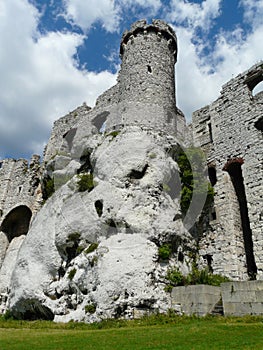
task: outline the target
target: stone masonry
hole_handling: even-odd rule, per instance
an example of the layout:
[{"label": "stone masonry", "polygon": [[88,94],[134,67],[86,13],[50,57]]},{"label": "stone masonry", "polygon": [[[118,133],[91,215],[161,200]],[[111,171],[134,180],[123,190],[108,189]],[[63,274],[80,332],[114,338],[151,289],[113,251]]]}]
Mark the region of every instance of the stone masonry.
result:
[{"label": "stone masonry", "polygon": [[[176,267],[186,275],[191,269],[193,251],[195,251],[200,268],[206,267],[214,273],[225,275],[234,280],[263,279],[263,210],[263,160],[262,114],[263,92],[253,95],[253,89],[263,78],[263,63],[258,63],[223,86],[220,97],[213,103],[193,113],[192,124],[187,126],[183,114],[176,106],[174,67],[177,59],[177,38],[172,28],[163,21],[155,20],[149,24],[143,19],[133,24],[129,31],[124,32],[120,45],[121,67],[116,84],[97,98],[95,107],[91,108],[84,104],[55,122],[40,165],[40,156],[33,156],[31,161],[7,159],[0,162],[0,313],[9,308],[16,317],[33,319],[39,316],[58,321],[80,320],[91,322],[107,317],[134,317],[150,311],[167,311],[173,300],[164,290],[166,270]],[[214,190],[214,200],[206,216],[198,239],[185,229],[180,206],[179,171],[177,161],[173,154],[180,148],[194,146],[202,149],[206,155],[209,179]],[[164,262],[158,259],[158,248],[164,244],[172,244],[173,253],[169,260]],[[92,180],[92,186],[83,193],[78,193],[78,181],[83,175]],[[54,193],[49,199],[44,187],[52,183]]]},{"label": "stone masonry", "polygon": [[263,260],[262,256],[263,240],[263,157],[262,111],[263,101],[263,91],[253,96],[252,92],[254,88],[263,78],[263,62],[255,65],[250,69],[234,78],[223,86],[220,97],[209,106],[204,107],[193,114],[193,134],[195,145],[200,146],[207,153],[209,177],[215,192],[213,213],[211,213],[209,227],[204,233],[200,243],[200,255],[210,260],[210,265],[214,272],[224,274],[237,280],[252,278],[263,279]]}]

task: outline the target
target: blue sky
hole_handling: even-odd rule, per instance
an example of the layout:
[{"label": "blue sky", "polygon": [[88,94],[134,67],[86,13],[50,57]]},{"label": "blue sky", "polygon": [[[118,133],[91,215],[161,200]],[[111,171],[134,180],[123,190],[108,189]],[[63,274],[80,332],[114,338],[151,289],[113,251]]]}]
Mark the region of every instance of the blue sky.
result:
[{"label": "blue sky", "polygon": [[263,58],[263,0],[117,0],[0,0],[0,88],[0,159],[5,157],[28,158],[34,153],[41,154],[50,134],[53,122],[85,101],[88,105],[93,106],[97,97],[104,91],[115,83],[120,63],[119,56],[119,44],[122,32],[138,19],[145,18],[149,21],[153,18],[161,18],[173,26],[177,34],[179,47],[178,62],[175,67],[177,104],[190,122],[192,112],[216,99],[223,84],[236,75],[245,70]]}]

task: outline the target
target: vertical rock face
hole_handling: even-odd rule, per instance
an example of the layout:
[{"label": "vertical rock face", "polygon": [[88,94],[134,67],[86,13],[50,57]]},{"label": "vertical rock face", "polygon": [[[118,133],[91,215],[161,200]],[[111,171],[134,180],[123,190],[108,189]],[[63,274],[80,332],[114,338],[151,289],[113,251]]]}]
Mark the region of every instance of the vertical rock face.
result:
[{"label": "vertical rock face", "polygon": [[[165,311],[170,307],[170,296],[164,289],[167,270],[172,266],[178,266],[185,272],[189,271],[191,252],[194,248],[193,239],[183,225],[179,203],[180,185],[177,162],[171,156],[180,147],[177,135],[177,115],[181,122],[183,117],[177,110],[175,103],[174,66],[177,52],[176,37],[172,29],[164,22],[156,21],[148,25],[144,20],[134,24],[131,31],[125,33],[120,44],[123,61],[117,85],[102,95],[92,110],[84,106],[67,116],[70,129],[66,131],[64,119],[56,123],[45,156],[44,187],[51,182],[56,192],[46,202],[35,218],[18,255],[11,279],[8,307],[15,316],[32,319],[40,317],[57,321],[82,320],[89,322],[109,317],[135,317],[154,310]],[[174,250],[170,260],[162,261],[158,253],[159,247],[168,243]],[[46,198],[49,191],[44,188]]]},{"label": "vertical rock face", "polygon": [[210,223],[210,227],[204,235],[200,245],[201,249],[200,254],[204,256],[209,256],[212,261],[212,267],[215,272],[223,273],[235,279],[263,278],[262,241],[263,223],[262,219],[263,167],[262,109],[263,99],[263,93],[253,94],[253,89],[263,78],[263,67],[262,62],[257,64],[247,71],[233,79],[223,86],[220,97],[213,103],[193,113],[193,132],[195,143],[207,152],[210,178],[215,190],[214,207]]}]

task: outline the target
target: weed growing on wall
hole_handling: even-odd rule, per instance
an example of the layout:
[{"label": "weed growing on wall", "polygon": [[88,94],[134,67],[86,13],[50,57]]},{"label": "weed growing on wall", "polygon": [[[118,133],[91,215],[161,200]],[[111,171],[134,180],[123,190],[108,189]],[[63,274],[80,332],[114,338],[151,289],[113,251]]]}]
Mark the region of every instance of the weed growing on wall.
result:
[{"label": "weed growing on wall", "polygon": [[82,174],[78,175],[79,180],[78,180],[77,184],[78,186],[78,190],[79,192],[83,192],[87,191],[90,192],[95,186],[93,179],[93,174],[89,173],[90,174]]},{"label": "weed growing on wall", "polygon": [[206,200],[205,207],[209,206],[213,200],[214,194],[213,189],[208,180],[204,177],[205,161],[203,152],[198,148],[192,147],[185,150],[185,151],[180,148],[177,157],[177,161],[180,171],[180,175],[182,187],[181,192],[180,202],[182,213],[185,216],[190,205],[194,190],[196,195],[201,197],[205,194],[207,195]]},{"label": "weed growing on wall", "polygon": [[170,292],[173,287],[180,286],[195,285],[202,284],[216,286],[220,286],[221,283],[228,282],[230,281],[228,277],[217,274],[212,274],[207,268],[205,269],[199,270],[195,267],[193,267],[191,273],[185,276],[180,272],[178,268],[169,269],[166,275],[166,279],[168,282],[165,288],[165,291]]}]

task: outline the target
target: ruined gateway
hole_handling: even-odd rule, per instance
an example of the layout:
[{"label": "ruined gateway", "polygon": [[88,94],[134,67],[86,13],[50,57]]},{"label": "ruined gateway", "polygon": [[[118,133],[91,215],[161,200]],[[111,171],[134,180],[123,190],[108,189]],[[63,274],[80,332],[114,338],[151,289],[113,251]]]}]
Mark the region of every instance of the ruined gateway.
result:
[{"label": "ruined gateway", "polygon": [[[225,85],[218,100],[194,113],[192,125],[186,125],[184,116],[176,106],[174,68],[177,56],[177,40],[173,29],[161,20],[153,20],[152,25],[139,20],[122,37],[120,48],[122,63],[116,84],[99,97],[93,110],[84,104],[55,123],[41,163],[39,156],[33,156],[29,165],[26,160],[5,159],[0,164],[0,313],[10,310],[15,317],[29,319],[42,318],[65,322],[72,320],[90,322],[112,317],[138,317],[150,311],[166,312],[171,306],[171,295],[164,290],[167,270],[177,266],[185,275],[190,271],[193,257],[197,258],[200,268],[207,266],[213,272],[225,275],[235,280],[263,279],[263,243],[262,178],[263,124],[262,113],[263,93],[252,94],[253,89],[263,78],[263,62],[257,64]],[[176,155],[179,149],[184,149],[192,145],[202,148],[207,158],[208,176],[214,191],[214,201],[203,219],[201,234],[195,235],[194,221],[198,221],[204,202],[199,203],[200,210],[185,221],[180,208],[180,178]],[[174,250],[169,259],[161,259],[157,251],[165,244],[170,244]],[[87,187],[81,188],[83,178]]]}]

